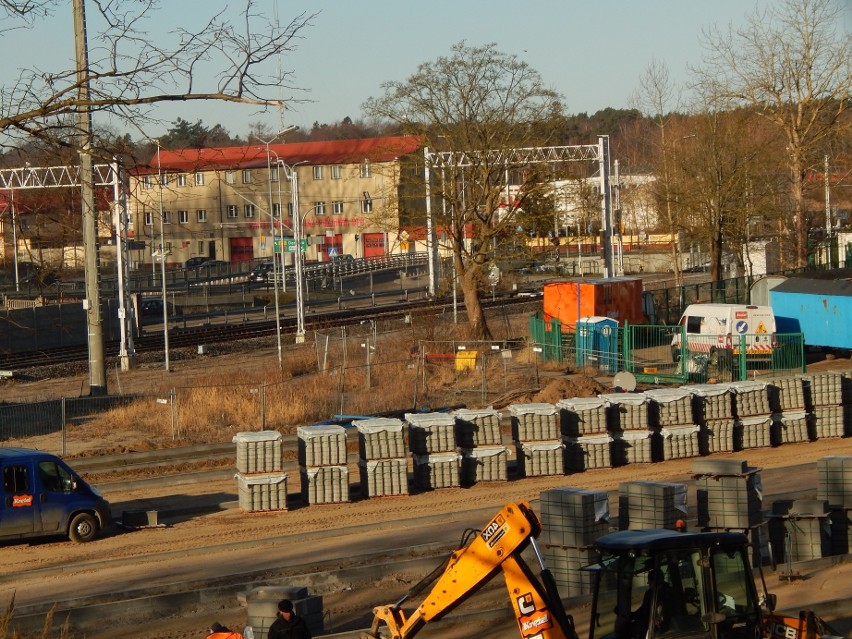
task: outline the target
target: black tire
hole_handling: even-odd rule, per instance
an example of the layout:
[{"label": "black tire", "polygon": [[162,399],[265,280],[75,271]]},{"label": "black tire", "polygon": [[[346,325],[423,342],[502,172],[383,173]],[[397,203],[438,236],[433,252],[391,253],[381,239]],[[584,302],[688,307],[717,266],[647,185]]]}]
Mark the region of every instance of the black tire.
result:
[{"label": "black tire", "polygon": [[85,543],[93,540],[98,532],[98,526],[96,518],[92,515],[88,513],[79,513],[73,517],[69,526],[68,535],[70,540],[77,543]]}]

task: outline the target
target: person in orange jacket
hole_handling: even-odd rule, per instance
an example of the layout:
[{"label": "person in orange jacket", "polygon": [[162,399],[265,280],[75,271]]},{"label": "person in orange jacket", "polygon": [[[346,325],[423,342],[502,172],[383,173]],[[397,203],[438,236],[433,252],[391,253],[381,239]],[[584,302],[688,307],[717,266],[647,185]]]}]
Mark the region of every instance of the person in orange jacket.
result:
[{"label": "person in orange jacket", "polygon": [[240,633],[230,630],[218,622],[214,622],[211,626],[206,639],[244,639],[244,636]]}]

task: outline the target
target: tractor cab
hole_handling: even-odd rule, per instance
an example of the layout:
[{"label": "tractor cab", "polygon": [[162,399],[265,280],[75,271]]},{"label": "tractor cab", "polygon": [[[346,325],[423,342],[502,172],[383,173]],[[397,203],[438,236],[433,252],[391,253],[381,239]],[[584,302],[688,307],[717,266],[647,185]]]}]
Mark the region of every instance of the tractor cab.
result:
[{"label": "tractor cab", "polygon": [[679,532],[661,529],[612,532],[598,539],[594,545],[600,553],[600,561],[587,568],[596,574],[590,639],[642,639],[692,637],[715,639],[753,639],[761,634],[761,615],[752,573],[747,554],[748,541],[744,534],[724,532]]}]

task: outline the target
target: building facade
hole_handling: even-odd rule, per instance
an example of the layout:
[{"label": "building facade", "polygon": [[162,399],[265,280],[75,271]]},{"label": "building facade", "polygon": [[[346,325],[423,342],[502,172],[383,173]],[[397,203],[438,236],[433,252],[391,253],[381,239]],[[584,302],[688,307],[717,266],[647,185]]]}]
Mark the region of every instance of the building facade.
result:
[{"label": "building facade", "polygon": [[406,250],[400,244],[400,218],[401,176],[405,159],[421,148],[417,137],[394,137],[202,149],[158,150],[147,166],[132,173],[128,192],[130,260],[138,265],[157,259],[161,242],[169,265],[181,265],[191,258],[205,258],[237,263],[268,257],[282,250],[286,264],[294,263],[294,231],[297,215],[301,223],[304,253],[306,261],[326,261],[337,254],[349,254],[356,258],[382,255]]}]

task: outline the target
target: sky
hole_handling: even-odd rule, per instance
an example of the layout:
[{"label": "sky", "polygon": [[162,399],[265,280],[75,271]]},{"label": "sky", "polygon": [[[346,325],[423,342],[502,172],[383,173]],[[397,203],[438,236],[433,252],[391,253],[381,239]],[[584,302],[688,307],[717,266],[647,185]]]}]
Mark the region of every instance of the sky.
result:
[{"label": "sky", "polygon": [[[156,138],[179,117],[194,123],[200,119],[207,127],[220,123],[233,135],[247,135],[250,122],[262,122],[274,131],[293,124],[309,129],[314,122],[334,124],[346,117],[362,118],[361,106],[368,97],[381,95],[383,81],[404,81],[420,64],[450,53],[452,45],[463,40],[470,46],[494,42],[503,53],[514,54],[538,71],[546,85],[563,95],[567,113],[591,113],[607,107],[630,108],[642,74],[654,60],[666,64],[675,84],[688,82],[687,65],[700,63],[702,56],[701,37],[702,29],[743,25],[747,14],[766,7],[773,0],[513,0],[433,0],[424,3],[407,0],[255,0],[257,10],[283,25],[302,12],[319,13],[302,33],[296,49],[273,63],[293,72],[293,83],[303,90],[298,96],[311,102],[292,104],[287,110],[258,113],[256,107],[226,103],[198,102],[157,106],[156,115],[168,124],[160,128],[147,126],[143,134]],[[14,79],[20,67],[66,68],[74,55],[70,3],[51,19],[37,22],[33,29],[5,32],[0,40],[4,63],[0,76],[3,85]],[[152,41],[168,40],[176,24],[192,27],[219,7],[235,15],[244,3],[240,0],[163,0],[157,19],[148,26]],[[847,34],[852,33],[852,0],[839,0],[845,7],[843,23],[837,27]],[[90,45],[97,46],[97,23],[89,26]],[[143,136],[139,131],[127,130],[135,140]]]}]

